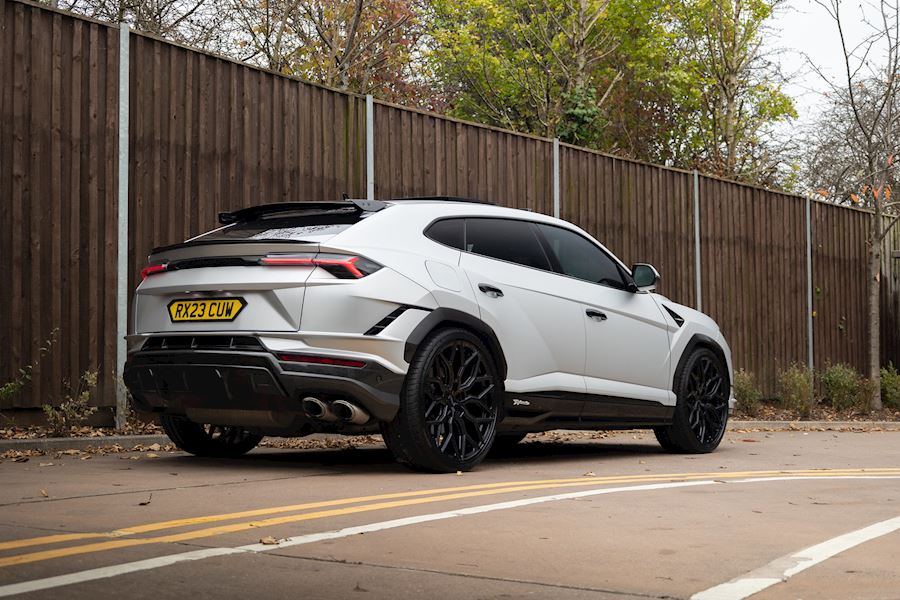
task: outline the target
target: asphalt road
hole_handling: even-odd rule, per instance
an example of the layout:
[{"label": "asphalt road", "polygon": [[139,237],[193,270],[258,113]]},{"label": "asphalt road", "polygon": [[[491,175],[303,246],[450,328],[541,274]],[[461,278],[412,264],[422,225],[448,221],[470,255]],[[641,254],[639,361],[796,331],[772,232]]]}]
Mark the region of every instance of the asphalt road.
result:
[{"label": "asphalt road", "polygon": [[0,464],[0,597],[43,598],[301,598],[320,599],[430,598],[600,598],[900,599],[900,432],[840,433],[826,432],[730,433],[718,452],[698,457],[661,453],[652,435],[627,432],[599,439],[527,442],[506,455],[493,457],[474,472],[457,475],[417,475],[397,466],[379,443],[349,449],[301,450],[258,449],[241,460],[201,460],[178,452],[128,453],[99,456],[48,456]]}]

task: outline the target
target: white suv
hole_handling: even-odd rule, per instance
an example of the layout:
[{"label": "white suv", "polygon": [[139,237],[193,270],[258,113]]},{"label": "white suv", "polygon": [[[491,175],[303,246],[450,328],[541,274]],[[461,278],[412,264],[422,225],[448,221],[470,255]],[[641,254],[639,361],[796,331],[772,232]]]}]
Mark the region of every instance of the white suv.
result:
[{"label": "white suv", "polygon": [[235,456],[251,450],[264,435],[295,436],[318,432],[356,434],[380,431],[397,460],[419,469],[444,472],[469,469],[479,463],[493,446],[518,442],[528,432],[556,429],[652,428],[664,449],[685,452],[709,452],[722,440],[731,404],[731,350],[711,318],[653,293],[659,276],[651,266],[639,264],[629,269],[597,241],[572,224],[548,216],[456,198],[422,198],[405,200],[279,203],[219,214],[222,227],[177,245],[154,249],[135,295],[125,381],[139,409],[158,412],[169,437],[186,452],[210,456]]}]

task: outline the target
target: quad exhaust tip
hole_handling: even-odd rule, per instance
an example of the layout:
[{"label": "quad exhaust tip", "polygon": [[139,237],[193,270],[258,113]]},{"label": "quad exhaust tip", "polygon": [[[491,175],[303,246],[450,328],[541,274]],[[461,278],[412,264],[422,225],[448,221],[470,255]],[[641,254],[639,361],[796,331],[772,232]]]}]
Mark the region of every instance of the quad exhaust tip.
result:
[{"label": "quad exhaust tip", "polygon": [[321,421],[330,422],[341,421],[352,424],[359,425],[367,423],[370,419],[369,414],[364,410],[356,405],[344,400],[337,400],[331,403],[327,403],[317,398],[309,396],[302,399],[302,407],[304,412],[310,417]]},{"label": "quad exhaust tip", "polygon": [[317,398],[313,397],[305,397],[302,401],[302,407],[305,413],[309,416],[316,419],[328,422],[333,422],[338,420],[338,416],[334,412],[329,405]]},{"label": "quad exhaust tip", "polygon": [[344,400],[337,400],[332,403],[331,408],[340,420],[351,424],[360,425],[367,423],[370,418],[368,413],[356,405]]}]

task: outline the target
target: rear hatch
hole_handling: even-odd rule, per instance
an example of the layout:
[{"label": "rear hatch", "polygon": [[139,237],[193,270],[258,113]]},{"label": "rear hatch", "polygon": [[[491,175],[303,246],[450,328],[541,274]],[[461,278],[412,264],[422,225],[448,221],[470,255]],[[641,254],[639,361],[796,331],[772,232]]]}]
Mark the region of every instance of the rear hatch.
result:
[{"label": "rear hatch", "polygon": [[220,215],[223,227],[176,245],[154,249],[134,298],[135,333],[241,331],[294,331],[299,330],[306,283],[313,271],[323,265],[338,278],[351,277],[366,269],[365,261],[359,263],[351,257],[319,253],[320,244],[351,227],[369,214],[353,203],[286,203],[264,206]]}]

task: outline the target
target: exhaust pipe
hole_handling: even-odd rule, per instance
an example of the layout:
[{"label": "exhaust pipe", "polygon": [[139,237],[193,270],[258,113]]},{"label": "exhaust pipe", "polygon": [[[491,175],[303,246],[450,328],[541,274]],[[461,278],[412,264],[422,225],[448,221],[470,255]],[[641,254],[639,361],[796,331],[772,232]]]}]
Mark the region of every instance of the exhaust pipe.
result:
[{"label": "exhaust pipe", "polygon": [[361,425],[367,423],[370,419],[369,415],[366,411],[352,403],[342,400],[337,400],[332,403],[332,409],[335,415],[341,420],[345,422],[357,425]]},{"label": "exhaust pipe", "polygon": [[331,422],[338,421],[338,416],[332,410],[330,406],[317,398],[313,397],[305,397],[302,401],[302,407],[305,413],[311,417],[322,421]]}]

